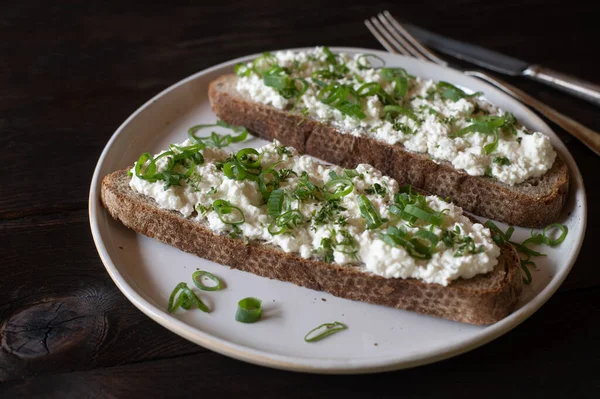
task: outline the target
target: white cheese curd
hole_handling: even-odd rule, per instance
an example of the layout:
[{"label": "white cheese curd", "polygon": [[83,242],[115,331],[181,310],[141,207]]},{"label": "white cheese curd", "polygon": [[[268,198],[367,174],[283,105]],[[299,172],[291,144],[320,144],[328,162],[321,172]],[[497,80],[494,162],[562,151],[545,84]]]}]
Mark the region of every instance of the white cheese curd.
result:
[{"label": "white cheese curd", "polygon": [[[130,187],[135,191],[154,199],[159,207],[176,211],[216,232],[274,245],[286,252],[297,253],[304,258],[322,259],[388,278],[416,278],[425,282],[445,285],[458,278],[468,278],[491,271],[497,263],[500,250],[494,243],[488,229],[479,224],[474,224],[462,213],[462,209],[433,196],[419,197],[430,211],[443,217],[441,225],[432,226],[422,219],[412,225],[391,213],[390,208],[400,190],[398,183],[370,165],[360,164],[351,172],[337,166],[324,165],[310,156],[300,155],[293,148],[281,146],[280,142],[275,141],[259,149],[261,170],[273,168],[282,176],[279,187],[287,196],[290,207],[281,210],[296,210],[304,219],[281,234],[271,234],[278,229],[256,181],[230,179],[223,173],[224,164],[231,161],[231,155],[223,149],[206,148],[201,151],[205,162],[194,166],[192,175],[166,188],[165,180],[138,177],[133,167]],[[403,228],[408,232],[407,240],[420,230],[432,231],[440,241],[429,249],[431,259],[423,259],[413,256],[405,246],[391,245],[383,240],[389,226]],[[352,184],[352,192],[335,200],[326,200],[323,187],[332,179],[332,172]],[[243,214],[244,222],[234,226],[224,222],[212,205],[217,200],[226,200]],[[369,230],[359,204],[360,195],[365,195],[382,221],[382,225]],[[172,152],[156,161],[156,174],[167,171]],[[317,187],[311,196],[300,196],[297,190],[307,182],[304,178]],[[443,241],[443,235],[458,228],[456,239],[450,248]],[[187,140],[177,146],[184,147],[193,144]],[[335,188],[329,187],[329,192],[334,194]]]},{"label": "white cheese curd", "polygon": [[262,79],[253,74],[247,78],[239,81],[236,88],[241,92],[247,92],[254,101],[271,105],[279,109],[283,109],[288,105],[288,101],[283,97],[274,89],[263,84]]},{"label": "white cheese curd", "polygon": [[[460,136],[454,134],[475,123],[479,118],[502,117],[508,121],[512,116],[491,104],[481,96],[456,95],[456,98],[444,94],[444,88],[434,81],[418,77],[408,77],[408,90],[402,99],[394,98],[397,104],[413,113],[414,117],[403,115],[387,116],[381,98],[375,94],[351,100],[358,103],[364,114],[363,118],[346,114],[330,104],[324,103],[318,98],[323,86],[333,83],[350,86],[357,91],[365,84],[376,83],[388,94],[394,94],[397,81],[386,81],[382,76],[381,70],[370,67],[369,58],[359,54],[352,57],[343,53],[332,55],[335,59],[335,65],[324,47],[317,47],[312,51],[297,52],[287,51],[277,52],[268,57],[269,65],[278,65],[290,79],[303,79],[308,85],[306,91],[297,97],[284,98],[275,88],[266,85],[262,76],[266,69],[252,70],[252,63],[247,64],[248,71],[237,80],[237,90],[247,95],[254,101],[271,105],[279,109],[300,109],[306,116],[337,127],[341,133],[373,138],[391,145],[402,145],[409,151],[428,154],[435,162],[449,162],[455,168],[475,176],[486,175],[506,184],[513,185],[544,174],[551,168],[557,156],[547,136],[539,132],[529,132],[515,122],[498,130],[498,144],[496,148],[489,147],[494,141],[494,134],[484,133],[479,129]],[[303,86],[296,80],[296,88]],[[267,61],[260,60],[259,65]]]}]

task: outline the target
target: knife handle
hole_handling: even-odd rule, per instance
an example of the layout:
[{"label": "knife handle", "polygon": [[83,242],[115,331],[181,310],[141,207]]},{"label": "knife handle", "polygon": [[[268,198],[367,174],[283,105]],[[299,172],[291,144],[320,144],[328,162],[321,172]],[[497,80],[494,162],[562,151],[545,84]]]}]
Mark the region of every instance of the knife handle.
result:
[{"label": "knife handle", "polygon": [[539,65],[532,65],[523,71],[523,75],[548,85],[565,92],[576,96],[586,100],[600,107],[600,85],[595,84]]},{"label": "knife handle", "polygon": [[543,115],[561,127],[568,133],[575,137],[593,151],[596,155],[600,155],[600,134],[592,130],[552,108],[517,88],[497,78],[478,71],[464,71],[465,74],[479,78],[487,82],[500,89],[514,98],[529,106]]}]

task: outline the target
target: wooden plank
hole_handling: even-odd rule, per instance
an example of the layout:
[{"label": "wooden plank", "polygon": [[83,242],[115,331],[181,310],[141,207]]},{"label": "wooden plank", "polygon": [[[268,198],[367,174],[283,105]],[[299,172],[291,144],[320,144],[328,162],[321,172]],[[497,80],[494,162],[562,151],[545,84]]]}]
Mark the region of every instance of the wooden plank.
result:
[{"label": "wooden plank", "polygon": [[[0,146],[3,156],[3,181],[0,199],[0,219],[84,208],[92,172],[100,152],[112,133],[135,109],[161,90],[197,71],[232,58],[269,49],[314,45],[320,43],[381,48],[362,25],[362,19],[384,6],[369,8],[349,3],[340,8],[318,7],[313,4],[295,5],[293,11],[284,6],[261,8],[246,4],[204,8],[199,5],[187,7],[142,7],[113,3],[105,6],[57,5],[41,7],[19,2],[11,5],[0,17],[0,37],[19,37],[19,46],[11,40],[0,41],[0,53],[9,55],[0,60]],[[557,37],[563,35],[543,18],[529,18],[538,8],[533,4],[520,5],[518,12],[510,12],[510,21],[524,26],[499,37],[492,29],[481,29],[473,36],[473,26],[496,24],[509,9],[498,5],[488,5],[486,16],[480,15],[480,7],[462,4],[459,8],[439,2],[432,2],[426,6],[427,13],[396,8],[396,14],[426,28],[526,57],[534,56],[554,67],[592,79],[597,78],[594,62],[572,63],[574,57],[587,57],[587,49],[595,47],[595,38],[578,25],[578,12],[561,8],[561,21],[571,24],[570,32],[578,37],[578,46]],[[597,108],[534,83],[519,79],[514,82],[575,118],[600,131]],[[596,156],[565,135],[568,145],[582,166],[586,181],[594,180]],[[449,25],[437,23],[430,15],[459,16],[458,21],[469,21]],[[600,198],[600,187],[588,186],[590,202]],[[531,53],[532,41],[547,50]],[[600,221],[600,211],[595,211],[592,220]],[[311,16],[297,20],[298,13]]]},{"label": "wooden plank", "polygon": [[[328,376],[293,373],[269,369],[226,358],[209,351],[198,354],[81,372],[51,375],[12,381],[0,386],[0,392],[9,398],[13,395],[56,397],[175,397],[195,395],[211,397],[246,397],[277,398],[335,397],[356,398],[390,396],[406,398],[436,397],[444,393],[449,394],[460,392],[462,397],[510,398],[515,397],[538,397],[542,393],[552,392],[557,397],[586,397],[600,389],[597,371],[600,366],[600,357],[589,351],[597,345],[600,333],[594,326],[600,316],[600,309],[596,305],[600,300],[600,288],[590,290],[565,293],[556,296],[536,314],[517,329],[485,346],[455,358],[435,364],[407,370],[376,375],[350,376]],[[327,344],[335,344],[333,337]],[[398,342],[398,346],[411,344]]]},{"label": "wooden plank", "polygon": [[[597,65],[590,61],[590,49],[597,48],[594,26],[584,20],[599,13],[598,3],[565,7],[559,0],[522,2],[517,5],[425,0],[413,5],[347,2],[324,5],[319,2],[257,4],[222,1],[209,7],[200,2],[183,7],[170,4],[141,6],[127,2],[89,3],[22,1],[5,4],[0,15],[0,60],[0,150],[4,180],[0,186],[0,241],[3,245],[0,272],[0,380],[0,397],[181,396],[208,394],[212,396],[305,397],[323,396],[368,397],[387,394],[416,397],[449,395],[505,397],[542,396],[588,397],[600,390],[595,373],[598,368],[598,284],[600,280],[594,247],[600,232],[600,190],[597,175],[598,158],[571,137],[557,130],[575,157],[586,182],[590,207],[587,238],[578,262],[559,293],[529,321],[493,343],[456,359],[412,370],[373,376],[349,377],[310,376],[271,370],[232,360],[188,343],[151,321],[129,303],[112,283],[100,262],[91,239],[85,210],[91,172],[106,141],[123,120],[154,94],[194,72],[235,57],[271,49],[322,44],[381,48],[362,25],[363,18],[389,7],[393,14],[424,28],[501,51],[597,82]],[[593,129],[600,130],[598,108],[520,77],[509,81]]]},{"label": "wooden plank", "polygon": [[0,224],[0,240],[3,244],[3,260],[0,264],[0,341],[0,381],[47,373],[104,367],[152,359],[200,352],[205,350],[178,337],[151,320],[133,306],[119,291],[106,272],[94,248],[85,211],[78,211],[72,214],[27,218]]},{"label": "wooden plank", "polygon": [[[0,335],[2,342],[0,349],[0,381],[43,374],[91,369],[198,352],[204,350],[176,336],[148,318],[132,306],[116,287],[101,264],[90,235],[86,211],[78,211],[62,215],[38,216],[0,222],[0,241],[4,244],[3,261],[0,265],[0,272],[3,277],[0,281]],[[600,287],[600,268],[576,267],[571,274],[571,289],[589,286]],[[568,315],[553,315],[568,320]],[[583,304],[585,309],[596,304]]]}]

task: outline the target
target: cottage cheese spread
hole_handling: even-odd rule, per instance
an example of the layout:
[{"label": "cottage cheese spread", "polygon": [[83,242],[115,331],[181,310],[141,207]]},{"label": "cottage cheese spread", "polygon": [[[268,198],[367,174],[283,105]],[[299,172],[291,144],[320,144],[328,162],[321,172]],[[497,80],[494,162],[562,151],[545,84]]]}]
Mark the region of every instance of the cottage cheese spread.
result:
[{"label": "cottage cheese spread", "polygon": [[[490,231],[480,224],[474,224],[462,213],[462,209],[434,196],[419,197],[430,211],[442,217],[443,222],[431,225],[422,220],[410,223],[392,214],[389,207],[395,203],[395,196],[399,191],[398,183],[367,164],[358,165],[355,170],[348,171],[336,166],[327,166],[306,155],[301,156],[293,149],[274,142],[259,149],[261,170],[275,169],[281,177],[279,187],[289,198],[289,208],[300,212],[303,218],[282,234],[272,234],[274,217],[268,213],[268,207],[256,181],[228,178],[224,173],[224,163],[233,158],[223,149],[206,148],[201,151],[205,162],[194,166],[190,176],[166,188],[164,181],[140,178],[133,167],[130,186],[134,191],[153,198],[159,207],[180,212],[183,216],[198,222],[219,233],[234,234],[249,240],[258,240],[277,246],[286,252],[298,253],[304,258],[317,258],[351,267],[388,278],[415,278],[430,283],[445,285],[459,277],[468,278],[491,271],[497,263],[500,251],[491,238]],[[387,242],[382,238],[390,226],[406,229],[408,238],[422,229],[434,234],[440,240],[431,247],[430,259],[420,259],[412,256],[407,248]],[[352,183],[353,188],[350,193],[333,201],[323,199],[321,195],[300,197],[296,194],[301,184],[308,182],[314,185],[316,194],[324,192],[327,182],[333,179],[332,172]],[[244,222],[234,226],[226,223],[212,205],[218,200],[226,200],[244,214]],[[359,195],[365,195],[384,222],[380,227],[368,229],[359,205]],[[170,155],[156,160],[156,173],[161,173],[168,166]],[[449,232],[458,232],[450,247],[443,242],[442,237]],[[189,140],[180,144],[179,148],[192,144]]]},{"label": "cottage cheese spread", "polygon": [[[463,92],[451,90],[450,94],[444,94],[445,88],[430,80],[407,76],[408,89],[398,103],[414,115],[386,115],[380,95],[367,95],[359,99],[364,118],[353,117],[320,100],[319,95],[324,88],[315,81],[327,84],[334,82],[351,86],[357,91],[366,83],[378,83],[386,93],[393,94],[398,81],[390,81],[382,77],[381,69],[372,68],[367,57],[360,55],[352,57],[343,53],[335,55],[333,64],[327,50],[322,46],[310,52],[278,52],[241,67],[238,73],[237,91],[247,95],[254,101],[271,105],[279,109],[289,109],[293,107],[311,118],[335,125],[342,133],[371,137],[389,144],[401,144],[409,151],[428,154],[435,162],[448,161],[456,168],[475,176],[487,175],[509,185],[518,184],[530,178],[541,176],[549,170],[555,161],[556,154],[547,136],[539,132],[530,132],[524,127],[516,123],[513,116],[494,106],[479,96],[469,96]],[[295,80],[299,89],[306,81],[306,91],[297,98],[265,84],[264,76],[269,67],[275,65],[285,69],[277,74],[305,80]],[[476,123],[478,118],[491,117],[504,117],[515,122],[506,124],[504,129],[496,129],[496,135],[476,128],[467,134],[456,136],[457,132]],[[323,74],[328,71],[337,76]],[[496,140],[498,145],[490,147]]]}]

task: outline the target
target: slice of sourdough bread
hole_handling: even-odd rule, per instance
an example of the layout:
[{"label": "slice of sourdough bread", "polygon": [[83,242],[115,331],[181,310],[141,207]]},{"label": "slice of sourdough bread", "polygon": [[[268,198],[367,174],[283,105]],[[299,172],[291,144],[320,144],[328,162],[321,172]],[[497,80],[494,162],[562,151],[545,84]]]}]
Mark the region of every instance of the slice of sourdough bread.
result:
[{"label": "slice of sourdough bread", "polygon": [[137,193],[130,188],[127,171],[117,171],[105,177],[102,182],[101,195],[102,203],[112,217],[137,232],[158,240],[184,251],[215,262],[264,277],[288,282],[315,290],[328,292],[338,297],[394,307],[472,324],[489,324],[499,321],[515,309],[522,287],[522,280],[518,256],[514,248],[509,243],[502,247],[498,265],[491,272],[468,279],[455,280],[447,286],[425,283],[419,280],[387,278],[359,271],[356,267],[339,265],[301,257],[297,254],[287,253],[276,247],[260,242],[250,242],[245,244],[243,240],[216,234],[200,223],[186,218],[178,212],[162,209],[150,198]]},{"label": "slice of sourdough bread", "polygon": [[378,140],[341,133],[332,125],[322,123],[302,115],[252,101],[246,96],[236,90],[237,75],[223,75],[209,85],[209,97],[214,111],[220,119],[234,125],[243,125],[251,132],[268,140],[277,139],[285,145],[292,146],[301,152],[347,168],[353,168],[360,163],[368,163],[395,179],[401,184],[408,184],[443,197],[450,197],[452,202],[475,214],[519,226],[534,227],[544,227],[556,220],[567,199],[569,183],[569,176],[566,164],[558,156],[553,166],[544,176],[511,186],[488,177],[472,176],[455,168],[448,162],[435,163],[428,155],[407,151],[401,144],[390,145]]}]

